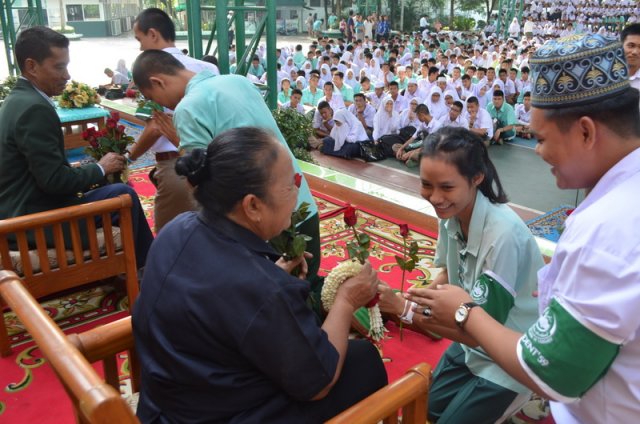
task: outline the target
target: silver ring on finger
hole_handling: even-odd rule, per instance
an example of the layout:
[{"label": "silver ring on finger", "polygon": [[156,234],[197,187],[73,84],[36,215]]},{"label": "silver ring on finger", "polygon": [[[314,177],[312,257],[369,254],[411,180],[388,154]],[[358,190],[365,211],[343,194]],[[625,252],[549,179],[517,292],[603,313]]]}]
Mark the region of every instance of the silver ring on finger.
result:
[{"label": "silver ring on finger", "polygon": [[425,317],[429,318],[432,317],[432,311],[430,307],[428,306],[426,306],[422,313]]}]

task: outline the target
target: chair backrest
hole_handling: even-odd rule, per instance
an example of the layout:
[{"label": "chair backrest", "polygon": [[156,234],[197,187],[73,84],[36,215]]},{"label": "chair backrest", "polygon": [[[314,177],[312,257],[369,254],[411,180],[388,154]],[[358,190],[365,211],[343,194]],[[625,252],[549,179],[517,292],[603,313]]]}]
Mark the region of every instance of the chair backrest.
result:
[{"label": "chair backrest", "polygon": [[0,295],[4,300],[15,312],[28,330],[44,356],[48,361],[69,395],[77,411],[79,420],[86,423],[97,424],[108,424],[117,423],[121,424],[140,423],[126,402],[115,389],[101,379],[88,361],[53,321],[24,286],[16,274],[10,271],[0,271]]},{"label": "chair backrest", "polygon": [[[26,287],[36,299],[60,291],[121,274],[125,275],[129,305],[132,306],[139,292],[137,277],[131,210],[132,201],[130,195],[126,194],[115,198],[47,211],[8,219],[0,220],[0,256],[2,269],[15,271],[22,277]],[[0,320],[0,349],[3,357],[11,353],[3,320]],[[115,213],[119,215],[118,229],[115,228],[112,217]],[[11,240],[18,246],[16,251],[11,251]],[[87,246],[83,246],[83,238],[88,241]],[[99,227],[95,221],[101,222]]]},{"label": "chair backrest", "polygon": [[402,424],[425,424],[427,420],[428,388],[430,383],[431,369],[427,363],[421,363],[408,370],[405,376],[379,390],[341,413],[327,422],[327,424],[375,424],[381,421],[385,424],[398,424],[398,410],[402,409]]}]

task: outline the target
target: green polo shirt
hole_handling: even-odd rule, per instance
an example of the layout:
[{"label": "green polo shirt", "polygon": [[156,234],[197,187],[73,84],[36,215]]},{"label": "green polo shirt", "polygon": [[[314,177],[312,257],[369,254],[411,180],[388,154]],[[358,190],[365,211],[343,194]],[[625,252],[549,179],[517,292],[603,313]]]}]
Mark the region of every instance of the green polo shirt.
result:
[{"label": "green polo shirt", "polygon": [[496,109],[495,105],[492,102],[487,105],[486,109],[489,113],[493,119],[497,119],[499,121],[498,128],[516,124],[517,121],[514,108],[505,101],[500,109]]},{"label": "green polo shirt", "polygon": [[[241,127],[259,127],[272,132],[289,153],[296,173],[302,173],[297,161],[291,152],[260,92],[246,77],[238,75],[224,75],[216,76],[210,71],[206,70],[194,75],[187,85],[185,95],[175,109],[173,121],[180,138],[180,148],[191,150],[195,148],[206,148],[211,141],[219,134],[226,130]],[[303,202],[307,202],[312,216],[317,212],[317,207],[304,178],[298,196],[298,206]]]},{"label": "green polo shirt", "polygon": [[[525,333],[538,317],[537,299],[531,295],[537,287],[537,271],[544,265],[541,253],[530,231],[521,219],[505,204],[493,204],[478,190],[469,228],[468,240],[464,240],[458,219],[454,218],[440,220],[439,233],[434,265],[448,269],[449,283],[464,288],[471,296],[474,301],[505,326],[521,333]],[[481,348],[475,349],[462,345],[466,355],[465,362],[472,373],[501,386],[519,393],[525,393],[529,390],[517,382],[488,357]]]},{"label": "green polo shirt", "polygon": [[346,84],[344,82],[343,85],[340,91],[345,102],[353,102],[354,100],[354,89]]},{"label": "green polo shirt", "polygon": [[316,94],[312,93],[309,87],[305,88],[302,92],[303,93],[302,98],[302,103],[306,105],[317,106],[320,100],[324,95],[323,91],[319,88],[316,89]]}]

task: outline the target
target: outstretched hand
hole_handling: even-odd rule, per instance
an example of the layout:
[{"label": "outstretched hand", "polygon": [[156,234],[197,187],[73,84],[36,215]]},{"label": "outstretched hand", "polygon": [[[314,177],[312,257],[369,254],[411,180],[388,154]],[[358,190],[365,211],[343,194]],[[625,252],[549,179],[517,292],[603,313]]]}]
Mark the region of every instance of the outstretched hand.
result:
[{"label": "outstretched hand", "polygon": [[454,317],[456,311],[462,303],[472,302],[472,300],[468,293],[460,287],[449,284],[441,285],[433,284],[427,288],[409,288],[404,298],[417,303],[421,311],[428,306],[431,310],[431,315],[429,319],[435,324],[441,325],[453,329],[457,328]]}]

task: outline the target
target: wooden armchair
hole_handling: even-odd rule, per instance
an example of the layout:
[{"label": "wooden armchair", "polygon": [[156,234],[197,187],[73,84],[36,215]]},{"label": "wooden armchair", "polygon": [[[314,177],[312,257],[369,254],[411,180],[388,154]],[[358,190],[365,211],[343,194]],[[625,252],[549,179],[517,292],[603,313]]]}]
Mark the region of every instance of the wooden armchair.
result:
[{"label": "wooden armchair", "polygon": [[[25,286],[34,297],[38,298],[67,289],[121,274],[125,275],[129,305],[132,306],[139,292],[132,226],[131,209],[132,201],[129,195],[122,195],[115,198],[2,220],[0,220],[0,269],[10,270],[14,271],[23,278]],[[11,355],[11,348],[4,320],[0,318],[0,355],[5,356]],[[84,251],[81,238],[81,228],[86,231],[89,243],[89,249]],[[71,245],[66,247],[63,228],[69,228]],[[54,247],[48,247],[46,241],[46,232],[53,234]],[[17,243],[17,251],[10,250],[9,243],[10,235]],[[112,213],[119,213],[119,227],[113,226]],[[35,240],[36,249],[29,249],[29,237]],[[102,226],[98,229],[95,218],[101,218]],[[0,299],[0,311],[4,305]]]},{"label": "wooden armchair", "polygon": [[[126,424],[139,422],[127,402],[119,393],[119,382],[115,355],[125,350],[129,351],[133,390],[138,388],[139,367],[133,348],[134,343],[130,316],[83,333],[65,336],[24,287],[14,273],[0,270],[0,295],[14,309],[53,368],[67,391],[75,408],[78,423],[113,423]],[[426,424],[426,418],[430,369],[429,365],[422,363],[411,368],[404,377],[385,387],[328,421],[332,424],[376,424],[381,421],[385,424],[398,424],[398,410],[402,408],[402,424]],[[104,360],[106,384],[96,373],[89,363]]]},{"label": "wooden armchair", "polygon": [[[75,408],[78,422],[82,423],[119,424],[139,423],[132,410],[117,390],[102,380],[88,361],[43,309],[25,287],[15,273],[8,271],[0,271],[0,295],[4,300],[16,313],[32,336],[44,356],[48,361],[69,395]],[[104,342],[113,342],[112,338],[107,338]]]}]

